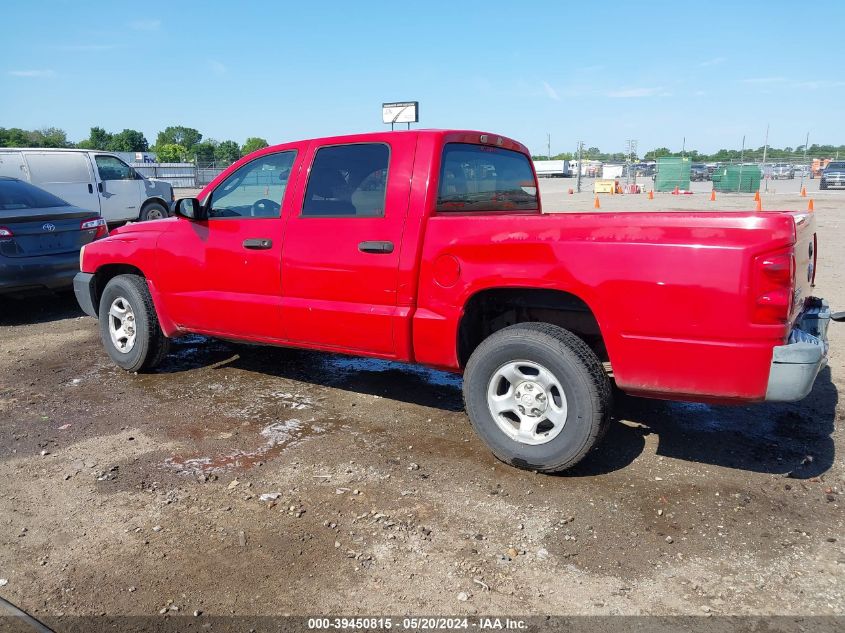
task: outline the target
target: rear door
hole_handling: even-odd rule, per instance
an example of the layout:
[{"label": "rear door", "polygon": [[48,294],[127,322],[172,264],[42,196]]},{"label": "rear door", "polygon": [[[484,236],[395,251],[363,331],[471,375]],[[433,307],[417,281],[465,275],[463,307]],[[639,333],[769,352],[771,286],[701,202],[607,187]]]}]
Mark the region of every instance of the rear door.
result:
[{"label": "rear door", "polygon": [[101,203],[101,213],[108,222],[113,222],[136,219],[140,213],[141,201],[147,196],[143,191],[143,181],[139,178],[134,170],[117,157],[106,154],[93,154],[97,174]]},{"label": "rear door", "polygon": [[382,134],[365,143],[329,144],[313,143],[309,149],[307,182],[301,186],[296,204],[288,218],[282,260],[282,312],[288,338],[293,342],[329,349],[356,351],[387,357],[396,356],[394,329],[401,321],[397,300],[399,249],[407,212],[417,134]]},{"label": "rear door", "polygon": [[70,204],[96,213],[100,213],[100,202],[94,184],[94,178],[91,164],[84,152],[55,152],[23,152],[29,174],[28,180],[33,184],[57,196]]},{"label": "rear door", "polygon": [[28,181],[29,179],[22,153],[18,151],[0,151],[0,176],[15,178]]}]

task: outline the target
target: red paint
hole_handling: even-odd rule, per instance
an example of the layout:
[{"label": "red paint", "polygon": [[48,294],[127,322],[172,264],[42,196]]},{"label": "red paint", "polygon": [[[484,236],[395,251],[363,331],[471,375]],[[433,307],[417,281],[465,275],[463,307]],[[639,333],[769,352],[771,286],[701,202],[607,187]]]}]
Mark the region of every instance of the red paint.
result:
[{"label": "red paint", "polygon": [[[232,172],[260,155],[297,149],[279,218],[194,221],[178,218],[128,225],[86,248],[82,270],[95,273],[102,265],[117,263],[135,265],[147,278],[166,335],[196,332],[252,341],[336,351],[415,362],[458,371],[457,333],[467,300],[480,291],[495,288],[557,289],[576,295],[590,307],[599,324],[618,385],[626,391],[661,397],[730,401],[762,400],[765,392],[773,346],[783,344],[808,292],[809,245],[815,232],[813,217],[779,212],[590,213],[544,215],[540,212],[435,213],[442,147],[446,142],[481,143],[481,131],[412,131],[338,137],[285,144],[260,150],[227,169],[199,195],[202,201]],[[386,143],[391,149],[384,218],[300,217],[311,162],[319,147],[362,142]],[[396,247],[391,254],[360,253],[358,243],[369,240],[391,241]],[[487,133],[487,144],[529,154],[524,145]],[[270,250],[245,251],[242,242],[254,238],[272,239]]]}]

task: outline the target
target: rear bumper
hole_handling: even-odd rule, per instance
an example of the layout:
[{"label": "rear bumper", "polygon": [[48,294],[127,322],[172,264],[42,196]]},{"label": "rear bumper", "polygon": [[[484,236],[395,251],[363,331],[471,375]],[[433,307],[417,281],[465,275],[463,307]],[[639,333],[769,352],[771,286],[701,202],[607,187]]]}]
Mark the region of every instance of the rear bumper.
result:
[{"label": "rear bumper", "polygon": [[76,298],[82,310],[88,315],[96,318],[98,315],[95,303],[95,295],[96,297],[94,275],[89,273],[78,272],[73,279],[73,287]]},{"label": "rear bumper", "polygon": [[69,253],[28,257],[6,257],[0,256],[0,294],[11,294],[42,290],[56,290],[70,287],[74,276],[79,271],[79,255],[77,251]]},{"label": "rear bumper", "polygon": [[765,400],[783,402],[800,400],[809,394],[820,370],[827,364],[828,352],[827,330],[831,314],[829,306],[825,300],[813,298],[810,306],[798,320],[786,344],[774,348]]}]

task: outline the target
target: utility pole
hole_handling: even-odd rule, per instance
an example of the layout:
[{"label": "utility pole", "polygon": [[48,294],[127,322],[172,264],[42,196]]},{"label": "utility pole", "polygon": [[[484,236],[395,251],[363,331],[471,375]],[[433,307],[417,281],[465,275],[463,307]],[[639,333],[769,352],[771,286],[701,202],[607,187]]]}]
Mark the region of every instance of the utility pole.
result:
[{"label": "utility pole", "polygon": [[740,162],[739,176],[737,188],[737,192],[741,191],[742,183],[742,178],[744,163],[744,156],[745,142],[746,138],[744,134],[742,142],[742,146]]},{"label": "utility pole", "polygon": [[548,159],[551,160],[551,152],[550,135],[551,134],[547,133],[547,145]]},{"label": "utility pole", "polygon": [[[804,167],[808,167],[807,161],[807,157],[809,137],[809,132],[807,132],[804,147],[803,157]],[[802,173],[800,187],[799,192],[803,190],[804,184],[805,169],[802,169]],[[811,165],[810,168],[811,171]]]},{"label": "utility pole", "polygon": [[581,185],[582,163],[582,157],[584,142],[582,141],[578,141],[577,152],[577,163],[576,186],[576,190],[579,194],[581,191]]},{"label": "utility pole", "polygon": [[684,135],[682,142],[682,157],[685,157],[685,137]]},{"label": "utility pole", "polygon": [[768,180],[765,176],[766,161],[768,145],[769,128],[769,124],[767,124],[764,146],[764,150],[763,154],[762,163],[763,174],[765,182],[765,191],[768,192]]}]

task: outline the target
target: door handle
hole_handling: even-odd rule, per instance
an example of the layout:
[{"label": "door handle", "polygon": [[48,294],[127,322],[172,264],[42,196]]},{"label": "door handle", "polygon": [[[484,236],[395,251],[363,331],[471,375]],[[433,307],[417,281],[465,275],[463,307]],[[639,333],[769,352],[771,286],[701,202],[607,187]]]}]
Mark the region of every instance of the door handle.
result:
[{"label": "door handle", "polygon": [[93,194],[94,190],[93,189],[93,185],[90,183],[89,182],[88,187],[89,194]]},{"label": "door handle", "polygon": [[247,249],[256,250],[269,250],[272,246],[272,240],[268,239],[260,238],[255,238],[253,239],[247,239],[243,241],[243,247]]},{"label": "door handle", "polygon": [[394,252],[394,244],[390,241],[363,241],[358,244],[358,250],[363,253],[380,254],[388,254]]},{"label": "door handle", "polygon": [[99,183],[98,184],[98,191],[101,193],[105,192],[104,191],[103,183],[101,182]]}]

